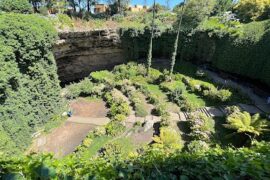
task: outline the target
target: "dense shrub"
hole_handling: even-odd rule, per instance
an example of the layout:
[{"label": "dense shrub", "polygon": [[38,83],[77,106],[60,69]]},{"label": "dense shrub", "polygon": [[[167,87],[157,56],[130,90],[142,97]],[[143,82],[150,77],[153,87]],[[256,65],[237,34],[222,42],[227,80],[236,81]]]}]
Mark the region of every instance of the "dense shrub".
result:
[{"label": "dense shrub", "polygon": [[268,0],[241,0],[240,2],[236,4],[235,11],[239,18],[244,22],[248,22],[256,20],[261,20],[266,19],[269,17],[270,1]]},{"label": "dense shrub", "polygon": [[87,78],[76,84],[72,84],[66,87],[64,91],[64,96],[69,99],[76,98],[80,96],[88,96],[93,94],[94,84]]},{"label": "dense shrub", "polygon": [[106,70],[105,70],[103,71],[92,72],[89,77],[95,82],[103,83],[106,82],[111,82],[111,84],[114,79],[114,74]]},{"label": "dense shrub", "polygon": [[16,144],[17,147],[7,149],[11,153],[17,149],[24,149],[31,141],[31,134],[39,127],[44,125],[54,114],[58,113],[62,106],[60,98],[60,88],[56,70],[56,64],[51,49],[57,34],[53,27],[45,19],[32,15],[8,14],[4,14],[0,16],[0,117],[0,126],[5,131],[2,133],[8,135],[11,139],[10,144]]},{"label": "dense shrub", "polygon": [[207,152],[205,151],[209,150],[209,146],[205,141],[197,140],[193,140],[195,141],[191,141],[188,145],[188,151],[192,153],[201,152]]},{"label": "dense shrub", "polygon": [[232,95],[232,93],[230,90],[226,89],[222,89],[218,90],[213,84],[206,82],[189,78],[183,78],[183,82],[187,85],[188,89],[192,92],[198,93],[203,96],[213,101],[220,102],[225,102],[229,101]]},{"label": "dense shrub", "polygon": [[154,146],[157,147],[162,148],[175,149],[179,149],[183,148],[183,143],[180,135],[173,129],[169,127],[162,127],[161,129],[160,127],[160,132],[159,136],[155,136],[153,137],[153,141],[155,142]]},{"label": "dense shrub", "polygon": [[[178,55],[179,58],[176,63],[175,69],[185,73],[195,74],[196,69],[190,68],[185,68],[187,63],[182,60],[191,61],[197,63],[208,63],[214,68],[262,82],[270,86],[270,63],[268,60],[270,56],[269,50],[270,34],[269,28],[270,26],[270,21],[268,20],[246,24],[241,24],[235,21],[230,21],[222,22],[215,18],[216,19],[211,18],[209,23],[202,28],[199,28],[190,35],[182,31],[179,42]],[[136,59],[143,57],[147,54],[148,44],[146,40],[149,36],[149,32],[137,31],[132,29],[122,32],[122,37],[128,59]],[[166,31],[161,33],[158,37],[154,39],[153,53],[153,57],[169,57],[173,48],[173,41],[175,37],[175,33],[171,31]]]},{"label": "dense shrub", "polygon": [[121,122],[115,121],[111,121],[111,122],[107,124],[105,128],[106,132],[107,135],[112,136],[117,136],[124,132],[125,128],[125,127]]},{"label": "dense shrub", "polygon": [[190,115],[188,119],[190,127],[191,132],[190,135],[191,136],[193,140],[200,140],[204,141],[209,142],[210,139],[213,132],[215,131],[214,126],[214,121],[213,119],[208,117],[203,113],[194,113]]},{"label": "dense shrub", "polygon": [[0,11],[8,12],[21,13],[28,14],[33,12],[32,6],[31,5],[28,0],[1,0],[0,3]]},{"label": "dense shrub", "polygon": [[145,76],[146,74],[146,69],[144,65],[140,64],[137,65],[137,64],[133,62],[129,62],[131,63],[116,66],[113,71],[116,77],[116,79],[129,79],[140,75]]},{"label": "dense shrub", "polygon": [[152,178],[175,179],[199,179],[220,179],[220,177],[236,179],[267,179],[270,175],[269,171],[270,151],[269,143],[255,143],[251,148],[229,149],[213,148],[204,153],[189,153],[174,151],[170,153],[166,150],[151,147],[140,154],[134,153],[129,156],[115,158],[110,161],[101,157],[97,158],[83,158],[69,157],[62,159],[55,159],[51,156],[45,155],[35,155],[24,157],[19,157],[13,158],[5,156],[0,156],[0,169],[1,167],[0,177],[4,179],[10,177],[34,179],[57,179],[69,178],[80,179],[92,177],[99,179],[154,179]]}]

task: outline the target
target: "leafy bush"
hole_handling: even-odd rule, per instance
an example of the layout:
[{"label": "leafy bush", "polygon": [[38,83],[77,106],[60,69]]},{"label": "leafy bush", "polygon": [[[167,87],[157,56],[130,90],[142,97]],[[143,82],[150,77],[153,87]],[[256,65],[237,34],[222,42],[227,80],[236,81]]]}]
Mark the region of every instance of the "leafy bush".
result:
[{"label": "leafy bush", "polygon": [[136,103],[138,104],[135,105],[135,115],[139,117],[145,117],[149,114],[148,113],[146,109],[146,107],[141,104]]},{"label": "leafy bush", "polygon": [[183,111],[188,112],[192,112],[198,109],[199,107],[199,105],[191,101],[187,100],[188,99],[184,96],[182,97],[183,99],[181,102],[180,109]]},{"label": "leafy bush", "polygon": [[[35,155],[19,157],[14,158],[9,156],[4,155],[0,156],[0,167],[1,169],[0,176],[4,178],[13,177],[32,179],[48,179],[68,177],[69,178],[84,178],[95,177],[98,179],[119,179],[119,177],[126,179],[152,179],[156,177],[167,179],[171,179],[173,177],[177,179],[185,178],[192,179],[210,179],[224,177],[230,177],[233,179],[244,179],[248,177],[251,179],[263,179],[270,176],[269,170],[270,148],[270,144],[265,142],[256,143],[250,148],[243,148],[235,149],[229,148],[224,150],[218,147],[211,149],[204,153],[195,153],[174,151],[174,149],[167,150],[150,147],[142,153],[134,153],[129,156],[106,159],[102,157],[94,158],[75,157],[73,156],[62,159],[56,159],[49,155]],[[47,175],[45,178],[43,174]]]},{"label": "leafy bush", "polygon": [[160,127],[160,132],[159,136],[155,136],[154,135],[153,140],[155,143],[154,145],[155,147],[173,149],[179,149],[183,148],[183,143],[180,136],[174,129],[167,127],[162,127],[161,129]]},{"label": "leafy bush", "polygon": [[227,89],[223,89],[219,90],[212,84],[207,82],[202,81],[188,78],[184,78],[183,81],[188,87],[192,93],[193,92],[198,93],[203,96],[213,101],[220,102],[225,102],[229,101],[232,96],[232,92],[231,91]]},{"label": "leafy bush", "polygon": [[[37,129],[43,125],[56,114],[60,113],[63,105],[60,96],[60,88],[57,73],[56,64],[52,52],[52,46],[56,38],[57,34],[55,30],[47,20],[34,15],[12,14],[2,14],[0,17],[0,110],[1,118],[0,123],[4,131],[12,140],[16,144],[16,148],[20,150],[26,148],[31,141],[31,135]],[[6,149],[12,153],[15,148]]]},{"label": "leafy bush", "polygon": [[167,115],[168,114],[167,109],[167,107],[165,103],[161,103],[157,105],[156,104],[155,110],[155,114],[159,116]]},{"label": "leafy bush", "polygon": [[109,115],[113,118],[117,116],[119,114],[126,116],[128,116],[130,113],[130,108],[128,103],[124,102],[119,102],[121,103],[117,102],[119,103],[113,103],[110,108]]},{"label": "leafy bush", "polygon": [[242,0],[236,4],[235,10],[238,16],[244,22],[250,22],[250,21],[266,19],[268,18],[270,6],[270,1],[268,0],[260,0],[254,1],[246,0]]},{"label": "leafy bush", "polygon": [[90,79],[91,79],[95,82],[102,83],[106,82],[110,82],[114,81],[114,74],[106,70],[101,71],[93,72],[90,75]]},{"label": "leafy bush", "polygon": [[155,82],[159,79],[162,74],[159,70],[151,68],[150,69],[150,70],[147,78],[150,83],[154,83]]},{"label": "leafy bush", "polygon": [[197,140],[193,140],[195,141],[191,141],[188,145],[188,151],[192,153],[201,152],[207,152],[205,151],[209,150],[210,147],[209,146],[205,141]]},{"label": "leafy bush", "polygon": [[68,15],[59,13],[57,15],[57,19],[52,21],[56,27],[60,28],[61,29],[68,28],[72,28],[74,26],[73,21]]},{"label": "leafy bush", "polygon": [[124,132],[125,128],[125,126],[121,123],[117,121],[111,121],[111,122],[107,124],[105,128],[106,130],[106,134],[110,136],[117,136]]},{"label": "leafy bush", "polygon": [[0,11],[8,12],[21,13],[28,14],[33,12],[33,10],[31,4],[27,1],[29,0],[1,0],[0,3]]},{"label": "leafy bush", "polygon": [[200,140],[208,142],[210,140],[211,136],[211,134],[215,131],[214,126],[214,121],[213,119],[208,117],[203,113],[200,113],[196,114],[191,114],[188,119],[190,127],[191,132],[190,135],[194,140]]},{"label": "leafy bush", "polygon": [[119,65],[114,68],[113,72],[115,75],[117,80],[118,79],[130,79],[137,76],[145,76],[146,74],[146,69],[144,65],[133,63],[132,62],[125,65]]},{"label": "leafy bush", "polygon": [[117,114],[113,117],[112,121],[113,120],[121,122],[125,121],[127,117],[126,116],[126,115],[121,114]]},{"label": "leafy bush", "polygon": [[256,115],[252,116],[247,112],[243,112],[235,111],[234,113],[230,114],[227,118],[227,124],[224,124],[225,127],[231,129],[236,130],[238,134],[239,133],[245,133],[253,135],[258,136],[264,132],[265,131],[269,131],[270,123],[266,120],[261,118],[259,114],[254,114]]},{"label": "leafy bush", "polygon": [[170,114],[168,113],[166,113],[161,116],[160,126],[162,127],[166,127],[170,126]]},{"label": "leafy bush", "polygon": [[66,87],[65,93],[64,91],[64,96],[69,99],[76,98],[80,96],[87,96],[92,95],[94,86],[94,84],[87,78],[78,83],[72,84]]},{"label": "leafy bush", "polygon": [[182,89],[178,88],[175,89],[168,94],[168,95],[170,101],[175,103],[179,106],[181,106],[182,103],[184,98],[183,99],[182,92],[183,92]]}]

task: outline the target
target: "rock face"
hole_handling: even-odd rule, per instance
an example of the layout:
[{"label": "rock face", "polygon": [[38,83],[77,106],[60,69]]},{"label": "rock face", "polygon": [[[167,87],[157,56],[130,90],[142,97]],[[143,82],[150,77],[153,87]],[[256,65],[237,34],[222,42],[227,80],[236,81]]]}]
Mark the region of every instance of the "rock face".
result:
[{"label": "rock face", "polygon": [[122,47],[119,34],[117,30],[112,30],[99,30],[83,32],[63,32],[59,33],[60,40],[58,40],[54,47],[54,55],[57,63],[58,71],[59,78],[62,83],[65,83],[76,80],[81,79],[88,76],[91,72],[104,69],[111,69],[116,65],[124,63],[125,61],[124,49]]}]

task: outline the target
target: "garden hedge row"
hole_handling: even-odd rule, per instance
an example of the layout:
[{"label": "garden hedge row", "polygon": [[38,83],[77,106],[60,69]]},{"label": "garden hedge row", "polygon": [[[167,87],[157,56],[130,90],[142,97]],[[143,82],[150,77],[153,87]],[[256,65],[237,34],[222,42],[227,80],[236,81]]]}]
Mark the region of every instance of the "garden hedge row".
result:
[{"label": "garden hedge row", "polygon": [[55,60],[51,51],[52,45],[57,35],[56,31],[46,20],[35,15],[9,14],[2,14],[0,17],[0,139],[0,151],[7,151],[11,153],[17,152],[26,148],[31,142],[31,135],[46,123],[54,114],[58,113],[61,106],[60,93],[60,88],[56,68]]},{"label": "garden hedge row", "polygon": [[[197,30],[192,33],[188,33],[182,32],[179,42],[178,57],[178,63],[182,60],[191,61],[195,63],[208,63],[212,65],[212,67],[231,73],[237,74],[264,83],[270,87],[270,50],[269,52],[270,44],[270,20],[265,20],[267,21],[255,22],[242,25],[241,32],[237,34],[229,32],[224,32],[224,30],[212,29]],[[148,30],[143,31],[139,31],[132,29],[122,30],[122,40],[126,53],[128,59],[138,59],[146,57],[150,35]],[[174,31],[168,30],[164,32],[157,32],[156,37],[153,42],[153,57],[170,57],[172,52],[174,40],[176,35]]]},{"label": "garden hedge row", "polygon": [[250,148],[228,149],[224,150],[218,147],[209,149],[207,152],[201,152],[195,153],[174,151],[173,147],[169,150],[153,147],[140,153],[133,153],[128,156],[123,156],[116,153],[109,156],[92,158],[71,156],[61,159],[56,159],[49,155],[35,155],[24,157],[14,157],[0,156],[0,179],[89,179],[202,179],[269,179],[270,175],[270,152],[269,143],[256,143],[257,145]]}]

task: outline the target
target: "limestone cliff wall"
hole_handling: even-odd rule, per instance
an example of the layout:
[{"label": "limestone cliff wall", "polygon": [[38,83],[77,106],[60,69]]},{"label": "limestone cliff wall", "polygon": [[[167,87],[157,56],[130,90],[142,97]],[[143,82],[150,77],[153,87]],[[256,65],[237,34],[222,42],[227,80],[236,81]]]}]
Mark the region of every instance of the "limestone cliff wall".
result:
[{"label": "limestone cliff wall", "polygon": [[60,38],[57,42],[54,47],[54,55],[57,63],[59,79],[64,83],[76,80],[81,79],[88,76],[91,72],[104,69],[110,69],[117,65],[125,62],[125,57],[118,31],[108,29],[110,30],[99,30],[83,32],[60,32],[59,35]]}]

